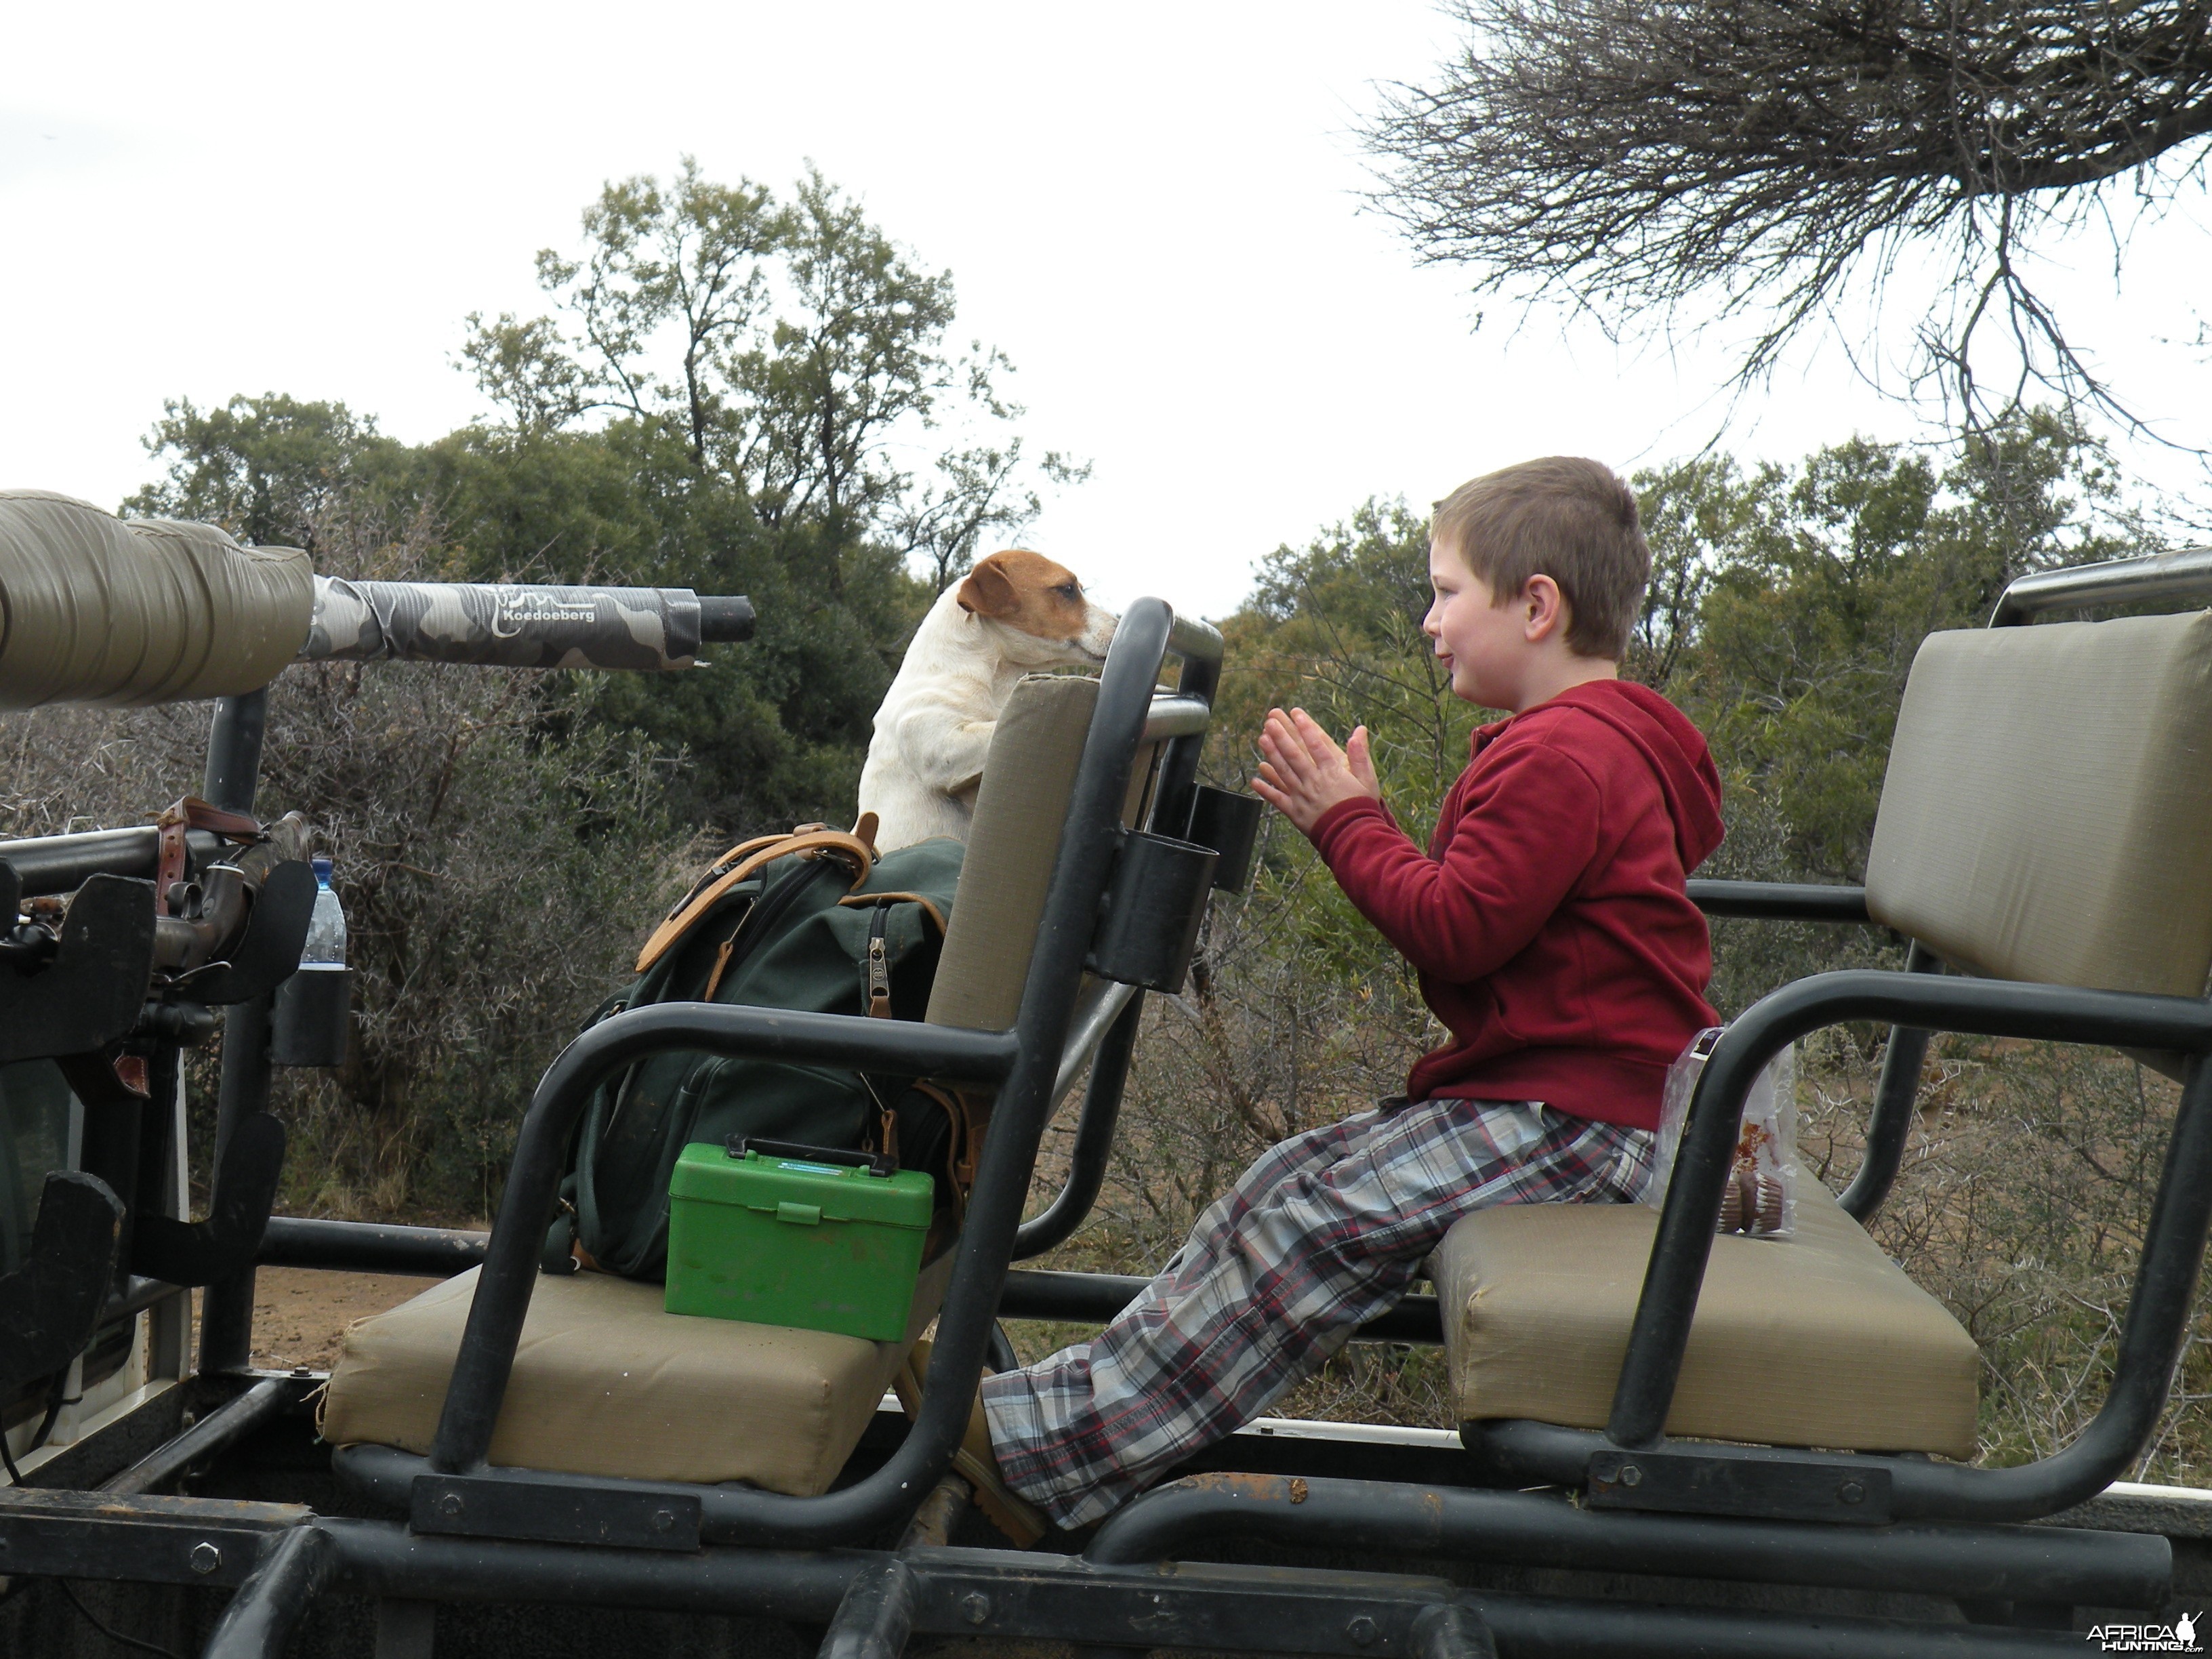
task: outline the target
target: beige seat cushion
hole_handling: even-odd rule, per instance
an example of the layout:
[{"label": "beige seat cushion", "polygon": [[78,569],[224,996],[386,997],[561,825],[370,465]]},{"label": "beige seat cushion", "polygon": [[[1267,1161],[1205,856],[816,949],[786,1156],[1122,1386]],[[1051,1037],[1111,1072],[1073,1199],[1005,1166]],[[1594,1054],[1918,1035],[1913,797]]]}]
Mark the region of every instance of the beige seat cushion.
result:
[{"label": "beige seat cushion", "polygon": [[[592,1273],[538,1279],[489,1457],[496,1465],[588,1474],[707,1484],[740,1480],[794,1496],[824,1492],[856,1444],[908,1348],[934,1314],[952,1264],[950,1252],[924,1271],[907,1340],[896,1343],[665,1312],[662,1286]],[[473,1269],[349,1329],[321,1405],[320,1431],[331,1444],[375,1443],[425,1454],[431,1447],[477,1276]]]},{"label": "beige seat cushion", "polygon": [[1918,650],[1903,700],[1869,860],[1868,903],[1873,919],[1923,941],[1949,961],[1996,977],[2191,996],[2203,994],[2212,956],[2212,612],[1931,634]]},{"label": "beige seat cushion", "polygon": [[[986,759],[956,901],[926,1015],[927,1022],[973,1030],[1003,1030],[1014,1025],[1080,758],[1097,702],[1099,682],[1086,676],[1036,676],[1021,680],[1000,716]],[[1138,750],[1122,815],[1124,823],[1134,823],[1143,805],[1157,744]]]},{"label": "beige seat cushion", "polygon": [[[1669,1435],[1869,1451],[1924,1451],[1966,1459],[1976,1450],[1978,1358],[1973,1340],[1936,1300],[1913,1285],[1814,1179],[1801,1179],[1797,1235],[1788,1241],[1717,1237],[1667,1429]],[[1534,1204],[1481,1210],[1455,1224],[1429,1264],[1443,1304],[1452,1388],[1462,1419],[1526,1419],[1575,1427],[1601,1428],[1608,1416],[1659,1213],[1643,1205]]]}]

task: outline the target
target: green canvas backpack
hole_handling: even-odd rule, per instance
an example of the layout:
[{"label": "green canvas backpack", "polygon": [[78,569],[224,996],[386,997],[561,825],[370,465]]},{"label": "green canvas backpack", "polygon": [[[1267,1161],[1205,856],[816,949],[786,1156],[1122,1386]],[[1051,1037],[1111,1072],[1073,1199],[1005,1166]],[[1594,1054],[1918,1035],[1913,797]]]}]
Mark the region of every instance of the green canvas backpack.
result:
[{"label": "green canvas backpack", "polygon": [[[639,957],[639,978],[596,1012],[591,1024],[629,1008],[685,1000],[915,1020],[924,1015],[965,848],[957,841],[935,838],[878,857],[861,836],[814,827],[744,843],[720,857],[655,931]],[[594,1092],[579,1127],[544,1262],[549,1271],[570,1271],[575,1261],[635,1279],[665,1277],[670,1176],[684,1146],[744,1135],[832,1148],[885,1152],[936,1178],[939,1206],[956,1201],[973,1160],[962,1100],[915,1079],[677,1049],[648,1056],[609,1079]]]}]

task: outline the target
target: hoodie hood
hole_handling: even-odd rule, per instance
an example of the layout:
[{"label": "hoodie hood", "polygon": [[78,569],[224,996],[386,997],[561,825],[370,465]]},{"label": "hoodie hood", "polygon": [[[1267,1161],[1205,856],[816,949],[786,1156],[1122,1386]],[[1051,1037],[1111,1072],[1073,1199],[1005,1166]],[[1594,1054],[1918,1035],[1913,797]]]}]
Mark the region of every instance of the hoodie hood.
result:
[{"label": "hoodie hood", "polygon": [[[1724,832],[1720,810],[1721,781],[1705,737],[1686,716],[1664,696],[1641,684],[1622,680],[1599,680],[1571,688],[1515,717],[1524,720],[1551,709],[1572,707],[1598,718],[1622,734],[1644,756],[1660,785],[1674,827],[1676,844],[1685,874],[1692,872],[1721,844]],[[1511,722],[1482,729],[1492,733]]]}]

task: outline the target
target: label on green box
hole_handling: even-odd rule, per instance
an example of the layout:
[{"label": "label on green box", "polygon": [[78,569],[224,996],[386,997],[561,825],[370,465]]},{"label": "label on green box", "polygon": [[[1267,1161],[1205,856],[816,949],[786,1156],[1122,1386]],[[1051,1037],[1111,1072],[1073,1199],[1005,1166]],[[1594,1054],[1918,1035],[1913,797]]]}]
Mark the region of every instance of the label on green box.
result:
[{"label": "label on green box", "polygon": [[933,1182],[921,1170],[878,1176],[864,1169],[747,1152],[734,1158],[720,1145],[701,1144],[685,1147],[671,1175],[669,1258],[665,1304],[668,1311],[818,1330],[887,1341],[903,1338],[933,1207]]}]

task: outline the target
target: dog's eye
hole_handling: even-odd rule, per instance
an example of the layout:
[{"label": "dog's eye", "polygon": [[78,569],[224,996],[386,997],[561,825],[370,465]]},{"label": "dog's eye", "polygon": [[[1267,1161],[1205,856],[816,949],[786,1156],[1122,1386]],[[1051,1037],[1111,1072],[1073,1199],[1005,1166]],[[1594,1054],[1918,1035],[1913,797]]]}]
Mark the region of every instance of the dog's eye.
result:
[{"label": "dog's eye", "polygon": [[1073,599],[1079,597],[1080,591],[1079,583],[1072,580],[1058,586],[1054,591],[1063,598]]}]

